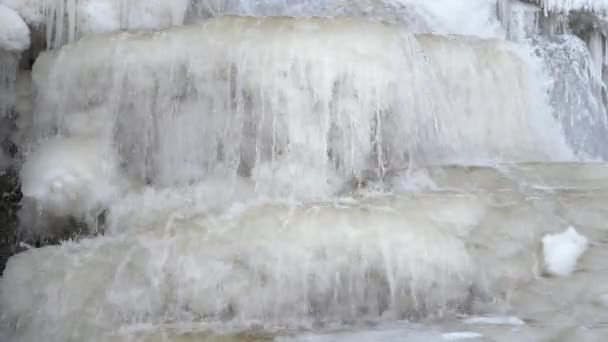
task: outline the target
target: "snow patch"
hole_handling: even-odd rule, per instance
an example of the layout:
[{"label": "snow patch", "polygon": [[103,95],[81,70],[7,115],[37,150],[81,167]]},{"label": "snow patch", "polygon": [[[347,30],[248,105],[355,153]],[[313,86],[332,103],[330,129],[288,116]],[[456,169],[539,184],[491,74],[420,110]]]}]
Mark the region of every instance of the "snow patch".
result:
[{"label": "snow patch", "polygon": [[474,317],[468,318],[463,321],[466,324],[474,324],[495,325],[509,325],[516,326],[525,325],[525,322],[517,317],[511,316],[497,316],[495,317]]},{"label": "snow patch", "polygon": [[442,338],[445,340],[451,341],[469,339],[476,339],[484,337],[482,336],[484,335],[474,332],[453,332],[449,333],[446,333],[442,334]]},{"label": "snow patch", "polygon": [[24,21],[17,12],[1,4],[0,5],[0,50],[13,51],[19,52],[27,49],[30,45],[30,33],[29,29]]},{"label": "snow patch", "polygon": [[575,270],[577,262],[581,255],[585,252],[588,247],[588,239],[584,236],[579,234],[573,227],[569,227],[566,231],[558,234],[549,234],[544,236],[542,240],[545,265],[546,271],[552,275],[559,276],[568,276]]}]

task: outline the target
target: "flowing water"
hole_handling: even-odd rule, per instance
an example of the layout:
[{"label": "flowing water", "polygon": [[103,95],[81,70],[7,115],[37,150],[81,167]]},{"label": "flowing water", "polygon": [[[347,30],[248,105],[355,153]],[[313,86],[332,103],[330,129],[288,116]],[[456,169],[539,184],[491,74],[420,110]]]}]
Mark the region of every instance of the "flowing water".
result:
[{"label": "flowing water", "polygon": [[[91,35],[41,55],[33,66],[34,115],[27,126],[26,158],[20,173],[25,200],[23,218],[31,234],[52,234],[55,220],[67,216],[87,223],[93,235],[60,245],[28,250],[11,258],[0,281],[1,337],[14,341],[435,341],[470,339],[480,341],[603,341],[608,335],[608,209],[608,165],[602,161],[608,153],[608,126],[602,97],[603,83],[594,73],[591,54],[574,38],[553,38],[518,44],[499,38],[443,34],[453,26],[430,6],[428,15],[444,24],[432,34],[415,20],[374,21],[342,13],[336,18],[249,17],[225,16],[159,31],[134,31]],[[556,265],[547,241],[573,227],[575,241],[584,241],[579,260],[567,260],[568,246],[559,246]],[[230,5],[248,14],[259,10],[231,3],[216,8],[202,1],[200,11],[230,13]],[[404,1],[405,9],[420,2]],[[557,272],[565,262],[572,269]]]}]

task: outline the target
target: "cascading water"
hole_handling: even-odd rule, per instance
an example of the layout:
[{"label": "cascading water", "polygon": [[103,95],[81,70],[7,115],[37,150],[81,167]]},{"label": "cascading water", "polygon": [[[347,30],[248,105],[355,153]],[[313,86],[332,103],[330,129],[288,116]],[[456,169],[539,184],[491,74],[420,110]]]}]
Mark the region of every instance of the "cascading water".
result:
[{"label": "cascading water", "polygon": [[[59,237],[67,222],[81,222],[78,238],[53,246],[27,249],[11,258],[0,281],[0,337],[10,341],[434,341],[468,339],[495,341],[600,340],[607,335],[608,290],[604,264],[607,238],[605,202],[608,198],[608,125],[599,51],[573,35],[547,36],[539,33],[541,15],[599,8],[599,4],[561,6],[545,1],[538,6],[511,1],[301,1],[157,1],[141,7],[125,1],[0,1],[34,27],[45,26],[48,50],[37,56],[31,74],[18,65],[19,52],[11,51],[12,64],[0,62],[4,87],[12,89],[5,108],[20,115],[11,136],[24,155],[18,165],[23,196],[20,216],[23,236]],[[545,26],[564,21],[547,19]]]}]

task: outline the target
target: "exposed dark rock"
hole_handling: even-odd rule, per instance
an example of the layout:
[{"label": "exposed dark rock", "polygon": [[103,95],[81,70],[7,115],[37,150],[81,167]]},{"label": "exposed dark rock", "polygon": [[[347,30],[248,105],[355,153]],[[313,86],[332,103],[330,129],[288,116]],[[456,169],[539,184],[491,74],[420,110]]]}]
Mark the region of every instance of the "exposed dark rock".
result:
[{"label": "exposed dark rock", "polygon": [[17,214],[19,210],[22,196],[18,180],[18,173],[14,168],[10,168],[0,173],[0,263],[0,274],[2,273],[8,258],[17,252],[19,247],[18,224],[18,218]]}]

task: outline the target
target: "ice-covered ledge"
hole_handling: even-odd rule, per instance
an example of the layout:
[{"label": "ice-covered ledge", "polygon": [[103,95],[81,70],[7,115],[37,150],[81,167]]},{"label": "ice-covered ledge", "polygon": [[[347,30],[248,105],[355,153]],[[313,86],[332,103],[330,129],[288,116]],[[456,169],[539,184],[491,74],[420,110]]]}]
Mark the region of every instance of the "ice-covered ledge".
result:
[{"label": "ice-covered ledge", "polygon": [[606,13],[608,10],[608,1],[604,0],[526,0],[526,2],[535,3],[541,7],[546,14],[551,13],[561,13],[566,14],[575,11],[579,11],[591,13]]},{"label": "ice-covered ledge", "polygon": [[508,39],[519,41],[539,36],[549,36],[567,34],[575,35],[586,43],[593,61],[592,70],[595,80],[607,82],[606,71],[608,64],[608,0],[497,0],[497,13],[507,32]]}]

